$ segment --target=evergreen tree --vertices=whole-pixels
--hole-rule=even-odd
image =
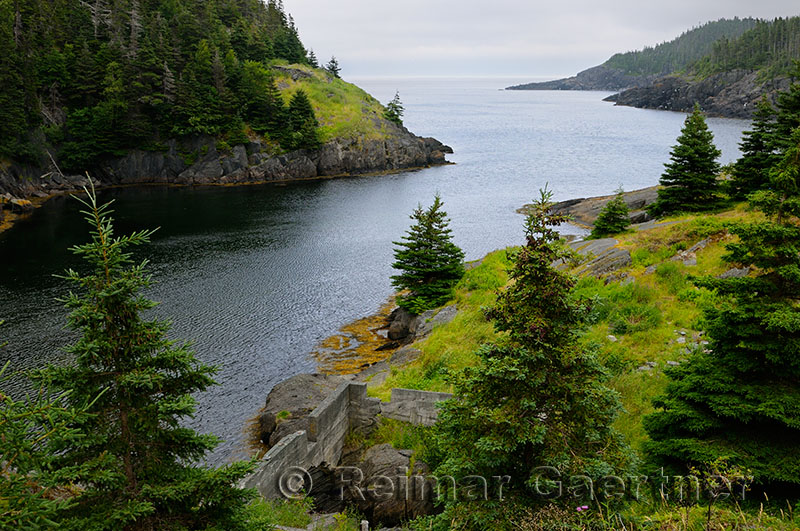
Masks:
[[[256,61],[269,70],[270,62],[278,58],[294,63],[306,63],[307,57],[293,21],[278,2],[251,0],[173,0],[161,2],[94,0],[80,1],[0,1],[0,155],[17,160],[36,160],[37,154],[30,140],[45,132],[58,149],[60,167],[81,173],[107,158],[121,156],[133,148],[148,148],[174,135],[212,135],[229,140],[241,137],[242,123],[252,106],[240,83],[243,61]],[[258,128],[265,129],[263,111]],[[276,117],[268,122],[284,121],[285,117]]]
[[[713,135],[709,129],[697,103],[694,110],[686,119],[680,135],[671,152],[671,162],[665,165],[666,169],[659,183],[665,187],[659,190],[657,201],[648,207],[648,211],[654,216],[661,216],[683,211],[699,211],[711,209],[719,204],[717,178],[720,168],[717,160],[721,154],[713,142]]]
[[[247,61],[243,64],[240,91],[247,103],[244,113],[244,117],[249,123],[253,130],[261,134],[267,134],[274,140],[279,141],[286,132],[287,122],[286,109],[282,98],[271,73],[263,64],[253,61]]]
[[[25,109],[25,88],[22,73],[21,59],[13,38],[15,16],[9,3],[0,3],[0,155],[7,156],[18,154],[21,150],[22,141],[28,127]]]
[[[144,263],[133,265],[130,247],[148,243],[152,230],[119,237],[114,234],[108,204],[98,207],[94,193],[90,193],[84,214],[92,227],[92,241],[72,249],[88,263],[90,271],[84,275],[70,269],[65,276],[79,291],[66,297],[69,327],[82,335],[67,351],[74,357],[74,365],[62,367],[51,366],[39,372],[38,379],[58,391],[74,389],[65,399],[66,406],[77,408],[92,401],[88,418],[78,418],[68,426],[81,432],[85,437],[51,441],[48,450],[53,457],[52,468],[85,472],[70,507],[58,512],[58,521],[61,529],[170,529],[241,528],[241,511],[253,494],[231,486],[253,467],[248,463],[239,463],[215,470],[194,464],[218,443],[213,435],[201,435],[181,425],[181,420],[195,412],[192,394],[212,386],[215,369],[197,361],[189,346],[167,339],[168,322],[145,319],[142,314],[157,305],[140,294],[152,284]],[[93,466],[101,456],[106,462],[99,466]]]
[[[743,133],[743,138],[740,144],[742,156],[735,164],[732,178],[729,184],[730,196],[739,199],[743,198],[750,193],[769,186],[769,172],[776,161],[775,146],[775,122],[776,112],[765,95],[759,103],[758,109],[754,115],[752,129]]]
[[[63,405],[69,393],[53,395],[45,388],[40,388],[37,393],[22,400],[16,400],[0,391],[0,504],[0,529],[36,529],[57,528],[58,524],[54,520],[60,513],[69,509],[74,503],[69,497],[50,495],[54,492],[66,492],[75,484],[87,479],[86,472],[99,465],[109,466],[104,456],[98,456],[90,466],[57,470],[53,469],[52,464],[56,457],[47,450],[47,445],[55,442],[76,441],[84,437],[82,430],[71,426],[86,419],[86,409],[92,404],[84,404],[77,409]],[[0,381],[4,381],[9,364],[0,369]]]
[[[284,143],[288,149],[314,149],[320,146],[320,140],[318,130],[318,124],[313,107],[305,92],[301,88],[291,98],[288,109],[288,135]]]
[[[319,63],[315,53],[312,48],[308,54],[307,58],[308,64],[314,68],[319,68]]]
[[[777,114],[775,120],[775,133],[773,139],[776,149],[783,154],[787,150],[793,148],[792,141],[792,134],[800,125],[800,62],[796,62],[792,75],[794,79],[788,90],[779,93],[777,97]],[[797,17],[798,25],[800,25],[800,17]]]
[[[771,189],[750,195],[751,205],[764,213],[768,219],[734,225],[730,230],[740,241],[728,245],[727,262],[752,267],[757,274],[743,278],[699,280],[698,284],[715,290],[718,295],[717,303],[706,310],[707,333],[710,343],[709,350],[696,354],[686,363],[669,371],[671,380],[664,395],[654,402],[657,411],[643,420],[651,440],[646,446],[646,451],[655,468],[663,466],[674,472],[685,471],[688,466],[709,463],[721,457],[732,465],[751,471],[758,486],[778,488],[782,484],[800,485],[800,463],[796,458],[800,450],[800,311],[797,302],[800,298],[800,220],[800,133],[800,129],[791,138],[793,146],[771,173]],[[770,495],[780,495],[781,491],[771,490]]]
[[[571,253],[561,242],[555,227],[567,221],[567,217],[551,213],[551,193],[544,191],[525,223],[526,245],[510,253],[510,285],[498,293],[496,304],[486,312],[498,331],[507,334],[495,343],[484,346],[477,352],[481,363],[462,372],[453,380],[456,399],[445,402],[437,426],[440,448],[445,460],[437,472],[462,477],[466,475],[511,476],[510,490],[517,496],[534,498],[538,467],[554,467],[566,476],[577,474],[595,477],[618,472],[628,459],[628,451],[611,425],[621,408],[617,394],[604,385],[606,374],[593,353],[580,345],[579,336],[586,323],[590,307],[588,301],[576,299],[572,292],[576,279],[551,265],[558,260],[568,258]],[[542,491],[550,490],[546,484],[541,484]]]
[[[443,204],[441,197],[437,194],[432,205],[425,211],[420,204],[410,216],[414,223],[400,242],[393,242],[397,247],[394,252],[395,262],[391,265],[401,273],[392,277],[392,284],[397,288],[411,292],[398,300],[398,305],[415,315],[442,305],[452,297],[454,287],[464,274],[463,259],[464,255],[461,249],[452,242],[452,234],[446,212],[442,210]]]
[[[334,55],[327,64],[325,68],[336,78],[340,78],[340,74],[341,70],[337,60]]]
[[[608,202],[598,216],[591,234],[591,238],[600,238],[606,236],[620,233],[626,230],[630,225],[629,209],[624,198],[624,190],[621,188],[617,190],[616,195],[612,200]]]
[[[397,91],[394,97],[386,106],[384,113],[384,117],[388,120],[400,126],[403,126],[402,117],[404,113],[404,108]]]

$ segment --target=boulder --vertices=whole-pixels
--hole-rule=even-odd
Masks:
[[[625,249],[612,248],[592,259],[580,269],[579,274],[586,274],[598,277],[632,265],[632,259],[629,251]]]
[[[389,444],[381,444],[368,449],[359,468],[363,474],[362,491],[365,499],[355,499],[357,507],[368,517],[371,523],[392,526],[417,517],[432,514],[434,510],[433,499],[436,486],[431,479],[425,477],[429,472],[428,465],[418,460],[411,464],[412,451],[395,449]]]
[[[412,323],[416,320],[416,316],[412,314],[403,308],[398,307],[390,314],[389,318],[390,324],[388,334],[389,339],[394,340],[400,340],[405,339],[411,335],[411,329]]]
[[[427,312],[417,319],[418,323],[415,332],[415,337],[423,337],[427,335],[437,326],[451,322],[456,316],[458,312],[457,306],[454,304],[445,307],[437,311],[430,316],[426,316]]]
[[[748,276],[750,272],[750,267],[744,268],[733,268],[718,276],[718,278],[722,279],[735,278],[742,278]]]

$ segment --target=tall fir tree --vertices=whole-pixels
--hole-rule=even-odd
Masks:
[[[741,157],[735,164],[732,177],[728,185],[730,195],[737,199],[742,199],[752,192],[768,187],[770,182],[769,171],[777,161],[776,147],[775,143],[776,135],[776,111],[765,95],[758,105],[758,109],[754,115],[751,130],[744,132],[740,145]]]
[[[50,452],[47,446],[58,442],[77,441],[85,437],[84,431],[73,426],[85,420],[90,403],[83,404],[79,407],[64,406],[69,392],[52,394],[47,388],[41,387],[33,394],[21,399],[16,399],[0,391],[0,503],[0,529],[56,529],[60,525],[56,522],[57,516],[72,507],[74,502],[70,497],[62,495],[92,476],[91,471],[97,467],[106,467],[112,465],[106,456],[100,455],[84,466],[56,469],[52,466],[57,457]],[[18,375],[6,375],[9,367],[7,362],[0,370],[0,384]]]
[[[340,74],[341,70],[339,63],[335,56],[332,56],[330,60],[325,67],[336,79],[340,78]]]
[[[644,448],[655,467],[665,466],[671,472],[685,472],[689,466],[703,465],[719,459],[752,472],[755,482],[774,496],[782,495],[781,486],[789,484],[800,488],[800,410],[800,255],[798,251],[800,231],[800,135],[800,129],[791,137],[792,147],[771,173],[771,190],[752,193],[750,203],[767,217],[763,220],[736,224],[730,229],[740,240],[728,245],[727,261],[740,267],[750,267],[756,274],[743,278],[698,280],[698,284],[716,290],[718,301],[706,311],[707,334],[711,344],[706,351],[696,354],[686,363],[669,371],[670,382],[664,395],[654,402],[658,410],[643,420],[651,440]]]
[[[792,73],[793,82],[789,86],[788,90],[778,93],[777,98],[777,114],[775,120],[775,134],[773,139],[776,149],[782,153],[789,149],[793,148],[792,141],[792,134],[800,125],[800,62],[795,62],[795,67]]]
[[[659,183],[664,187],[658,191],[658,200],[648,207],[648,211],[655,216],[661,216],[683,211],[701,211],[715,208],[719,203],[717,177],[721,168],[717,161],[722,152],[714,146],[713,135],[709,130],[700,107],[696,104],[694,110],[686,119],[676,144],[671,150],[671,162],[665,164],[665,171]]]
[[[182,425],[182,420],[193,415],[196,406],[191,394],[202,391],[214,384],[212,376],[216,369],[199,362],[189,346],[167,339],[168,322],[144,319],[143,314],[157,305],[140,293],[151,285],[146,261],[134,266],[130,248],[148,243],[152,230],[115,237],[108,203],[99,207],[92,191],[83,211],[91,228],[91,242],[74,247],[72,251],[85,260],[90,269],[85,275],[70,269],[64,277],[78,289],[64,300],[70,312],[68,326],[82,335],[68,349],[75,363],[61,367],[51,366],[39,372],[37,379],[57,391],[73,390],[66,397],[66,406],[77,408],[91,402],[90,417],[78,418],[68,426],[79,431],[85,437],[53,440],[49,446],[53,469],[81,470],[81,488],[76,491],[71,505],[56,516],[61,529],[123,530],[242,528],[242,511],[253,495],[232,485],[252,469],[251,463],[236,463],[216,470],[195,464],[219,442],[213,435],[201,435]],[[99,456],[106,461],[97,466]]]
[[[314,68],[319,68],[319,62],[313,49],[310,49],[308,54],[307,59],[308,64]]]
[[[618,189],[614,198],[607,203],[596,219],[591,235],[592,238],[599,238],[620,233],[626,230],[631,224],[628,206],[624,198],[624,190]]]
[[[575,474],[597,477],[617,473],[627,467],[630,452],[611,426],[621,407],[617,394],[605,385],[606,374],[593,352],[579,344],[579,337],[589,315],[590,303],[573,296],[574,277],[554,267],[553,262],[569,258],[571,253],[561,242],[556,227],[568,221],[567,217],[551,212],[551,195],[544,190],[525,222],[526,245],[510,253],[509,286],[498,293],[496,304],[486,312],[503,338],[478,350],[480,364],[465,370],[453,380],[456,399],[445,402],[437,426],[439,444],[444,460],[437,472],[462,477],[466,475],[511,476],[510,494],[532,500],[537,499],[536,483],[542,467],[553,467],[566,477]],[[550,485],[542,482],[540,492],[550,491]],[[548,472],[544,479],[554,478]]]
[[[10,3],[2,3],[0,7],[0,155],[9,156],[22,153],[23,140],[28,128],[27,117],[25,109],[25,90],[19,46],[15,43],[14,30],[15,14]]]
[[[452,231],[440,196],[437,193],[431,206],[424,210],[420,204],[410,216],[414,223],[400,242],[393,242],[396,246],[394,253],[395,262],[391,266],[401,273],[392,277],[392,284],[397,288],[411,292],[398,300],[398,305],[415,315],[442,305],[452,297],[454,287],[464,274],[464,255],[462,250],[452,242]]]
[[[314,149],[320,146],[320,141],[318,129],[319,125],[312,105],[307,95],[304,90],[300,89],[294,93],[290,101],[287,112],[288,120],[288,130],[284,143],[286,148],[291,149]]]
[[[402,117],[404,113],[404,108],[400,99],[399,92],[396,92],[394,97],[386,106],[384,113],[384,117],[388,120],[400,126],[403,126],[403,122]]]

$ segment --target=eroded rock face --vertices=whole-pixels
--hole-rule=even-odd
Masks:
[[[412,468],[411,461],[412,451],[393,448],[390,444],[381,444],[368,449],[361,464],[357,467],[363,475],[359,490],[363,496],[351,490],[351,497],[359,508],[368,518],[371,523],[380,523],[386,526],[396,525],[407,520],[434,513],[433,496],[436,488],[431,479],[427,478],[429,471],[428,466],[420,461],[415,461]]]
[[[276,155],[269,146],[256,142],[235,146],[221,153],[214,137],[204,136],[168,141],[160,151],[132,150],[123,157],[106,161],[91,174],[99,186],[126,184],[229,184],[278,181],[370,173],[425,167],[447,163],[444,156],[453,150],[435,139],[417,137],[406,129],[384,120],[380,120],[375,126],[385,133],[383,138],[367,139],[359,138],[334,140],[315,150],[301,150]],[[39,165],[28,166],[14,165],[0,170],[0,195],[7,193],[16,198],[43,197],[53,193],[79,190],[88,182],[85,176],[63,176],[58,172],[52,173],[49,160],[42,160]]]
[[[607,203],[617,196],[609,195],[589,198],[583,198],[564,201],[553,205],[552,212],[571,216],[577,223],[588,226],[592,226]],[[652,219],[644,209],[658,199],[658,186],[626,192],[623,195],[624,200],[629,209],[632,223],[642,223]],[[530,204],[520,209],[521,214],[529,212]]]
[[[308,415],[330,394],[346,380],[339,376],[319,374],[299,374],[280,383],[274,387],[267,397],[266,404],[259,417],[259,434],[261,441],[271,447],[275,445],[285,436],[298,431],[308,429]]]
[[[337,466],[321,465],[310,470],[313,486],[314,510],[324,512],[335,512],[344,510],[348,505],[355,505],[374,527],[399,525],[417,517],[433,514],[436,510],[434,503],[437,490],[435,481],[430,476],[429,466],[419,460],[410,465],[413,451],[393,448],[390,444],[380,444],[367,449],[362,460]]]
[[[613,101],[618,105],[664,110],[691,112],[696,102],[700,104],[701,108],[711,115],[738,118],[751,118],[763,93],[773,98],[777,92],[787,90],[790,83],[787,78],[780,78],[764,83],[759,81],[757,72],[745,70],[737,70],[716,74],[699,81],[690,80],[676,75],[661,77],[649,85],[630,88],[608,98],[607,101]]]
[[[429,310],[417,316],[410,313],[406,310],[402,308],[397,308],[390,314],[389,318],[390,324],[388,334],[389,339],[396,341],[408,342],[412,340],[421,338],[429,334],[435,326],[448,323],[454,319],[458,312],[456,305],[452,305],[439,309]]]

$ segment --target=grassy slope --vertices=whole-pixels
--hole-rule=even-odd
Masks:
[[[643,232],[632,232],[618,236],[619,246],[631,250],[633,264],[623,271],[634,277],[635,282],[625,286],[588,277],[580,278],[576,288],[579,294],[595,299],[594,321],[581,338],[585,344],[596,349],[611,374],[610,385],[619,392],[625,410],[616,423],[616,427],[635,450],[639,451],[646,436],[642,426],[642,417],[653,411],[651,400],[664,390],[667,380],[663,370],[669,361],[679,361],[689,356],[678,341],[684,331],[690,343],[703,341],[698,334],[702,327],[702,307],[712,301],[712,293],[693,286],[689,276],[718,275],[731,268],[722,260],[726,243],[733,241],[725,226],[734,220],[754,220],[757,215],[739,206],[732,210],[712,215],[686,216],[671,219],[680,223]],[[480,265],[468,271],[457,287],[455,301],[461,310],[453,322],[436,328],[428,338],[416,345],[423,353],[416,361],[401,369],[395,369],[383,384],[369,387],[369,394],[388,401],[393,386],[435,391],[451,391],[446,379],[446,370],[456,370],[478,362],[473,353],[478,346],[498,336],[492,325],[484,319],[481,307],[493,304],[496,290],[508,283],[506,251],[496,251],[485,257]],[[635,504],[630,507],[628,516],[651,523],[662,522],[666,529],[687,529],[679,522],[688,516],[685,510],[657,509],[645,504]],[[687,266],[669,259],[703,239],[710,239],[710,244],[697,254],[697,266]],[[744,517],[757,528],[795,529],[763,514],[751,513]],[[689,522],[704,523],[704,509],[699,507],[688,511]],[[743,515],[730,511],[718,514],[719,518],[741,519]],[[645,362],[654,362],[657,366],[649,371],[639,369]]]
[[[276,82],[287,103],[299,88],[305,90],[314,107],[320,126],[320,133],[324,143],[335,138],[362,138],[366,140],[383,138],[387,133],[386,125],[382,119],[384,109],[380,102],[363,90],[354,85],[333,77],[324,70],[316,69],[303,65],[290,65],[291,69],[308,73],[312,77],[304,77],[294,81],[288,72],[276,71]]]

